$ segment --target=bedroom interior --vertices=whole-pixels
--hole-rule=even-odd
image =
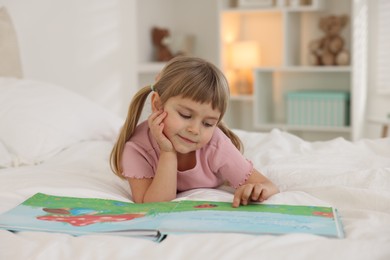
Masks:
[[[265,203],[298,205],[331,206],[338,209],[346,238],[338,239],[298,233],[278,236],[216,233],[169,235],[161,244],[137,238],[96,234],[77,237],[59,233],[33,232],[12,232],[0,229],[0,259],[127,259],[131,258],[152,259],[163,256],[169,259],[248,259],[259,258],[282,259],[390,259],[390,140],[389,133],[390,117],[389,58],[388,49],[390,3],[385,0],[214,0],[124,0],[98,1],[0,0],[0,215],[37,193],[65,196],[111,199],[132,203],[131,193],[127,183],[113,174],[109,166],[108,157],[127,110],[130,99],[139,88],[152,83],[165,63],[154,60],[154,47],[151,40],[151,29],[155,26],[168,29],[171,35],[165,42],[174,53],[183,50],[217,64],[228,78],[231,88],[230,108],[225,120],[243,142],[246,157],[282,190]],[[309,43],[325,36],[319,27],[320,19],[331,15],[348,15],[348,21],[339,32],[347,58],[337,65],[328,66],[312,64]],[[197,189],[178,194],[177,200],[232,201],[232,190],[224,186],[217,189]]]
[[[233,40],[251,40],[257,42],[262,54],[262,64],[256,68],[254,77],[269,83],[255,88],[252,96],[233,96],[231,104],[231,116],[225,119],[234,128],[258,131],[268,131],[275,127],[292,132],[308,140],[324,140],[341,136],[350,140],[380,137],[383,125],[387,124],[387,115],[390,111],[386,86],[380,93],[377,72],[376,67],[381,56],[376,53],[380,45],[379,38],[386,42],[385,33],[376,32],[376,15],[358,17],[357,22],[365,18],[365,24],[356,22],[354,27],[352,14],[359,16],[355,9],[359,2],[352,6],[353,1],[327,1],[327,14],[348,14],[350,19],[342,34],[352,61],[350,65],[332,69],[317,68],[308,66],[308,41],[321,36],[321,31],[316,27],[321,13],[315,6],[325,1],[313,1],[313,5],[281,13],[277,7],[239,11],[230,8],[235,1],[179,1],[175,0],[153,1],[116,1],[109,3],[80,4],[72,3],[53,4],[48,1],[38,1],[37,5],[20,1],[3,1],[14,18],[13,22],[18,31],[19,49],[23,56],[22,62],[23,72],[26,77],[56,83],[71,89],[99,103],[121,116],[126,113],[128,101],[138,87],[151,83],[163,64],[151,63],[153,50],[150,33],[151,28],[155,25],[168,28],[172,34],[172,39],[185,35],[191,35],[194,39],[194,54],[206,58],[225,69],[228,44],[222,37],[229,37]],[[296,88],[328,89],[337,88],[350,94],[350,105],[349,121],[343,127],[291,126],[287,125],[286,96],[288,91]],[[328,86],[320,86],[323,77],[335,80]],[[367,3],[370,13],[375,11],[376,5]],[[234,111],[247,115],[243,117],[235,115]],[[298,81],[291,84],[286,83],[298,77]],[[233,75],[228,67],[225,75]],[[25,15],[25,8],[29,8],[29,15]],[[273,86],[274,92],[267,91]],[[38,59],[41,66],[35,65]],[[200,13],[205,18],[199,19]],[[275,93],[278,88],[282,93]]]

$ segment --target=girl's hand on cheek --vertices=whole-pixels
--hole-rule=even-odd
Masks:
[[[148,124],[150,129],[153,136],[156,140],[162,152],[163,151],[169,152],[173,152],[175,151],[173,146],[169,139],[167,138],[163,132],[164,126],[163,120],[164,120],[167,115],[167,113],[162,110],[158,110],[158,111],[152,113],[148,118]]]

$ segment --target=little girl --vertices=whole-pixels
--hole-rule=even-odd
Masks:
[[[235,192],[232,206],[246,205],[250,201],[263,201],[279,191],[273,183],[254,168],[251,162],[246,159],[240,151],[242,144],[238,137],[221,122],[227,107],[229,96],[229,88],[225,77],[217,67],[203,59],[185,56],[179,56],[171,60],[161,72],[155,84],[140,89],[133,98],[129,108],[126,120],[111,154],[111,167],[115,174],[128,180],[134,202],[139,203],[150,202],[169,201],[176,198],[177,192],[198,188],[215,188],[221,185],[226,181],[235,188]],[[151,114],[145,122],[138,123],[144,104],[151,91]]]

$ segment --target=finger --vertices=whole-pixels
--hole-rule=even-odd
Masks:
[[[159,112],[154,112],[150,117],[149,116],[148,123],[151,128],[154,126],[160,126],[160,125],[163,121],[167,114],[166,112],[158,111]]]
[[[157,125],[160,125],[163,121],[167,115],[168,114],[164,111],[160,111],[162,112],[154,119],[156,120],[154,120]]]
[[[267,194],[269,193],[267,188],[265,187],[263,187],[259,200],[261,202],[266,201],[264,200],[268,199],[269,195]]]
[[[237,188],[234,194],[233,202],[232,206],[236,208],[237,207],[239,207],[241,200],[241,195],[243,190],[241,186],[240,188]]]
[[[258,184],[254,185],[254,187],[252,191],[251,198],[254,201],[259,201],[261,200],[261,196],[263,191],[263,185],[261,184]]]
[[[245,185],[243,189],[243,192],[241,194],[241,204],[243,205],[247,205],[251,195],[253,187],[252,185]]]
[[[163,132],[164,127],[164,123],[160,123],[158,126],[158,132],[157,133],[160,138],[162,137],[166,137],[165,136]]]
[[[252,186],[250,185],[245,185],[240,187],[236,190],[235,195],[233,201],[233,207],[237,207],[241,204],[243,205],[247,205],[251,194]]]
[[[148,122],[149,126],[151,126],[159,114],[159,111],[158,111],[151,113],[148,118]]]
[[[154,121],[164,112],[161,110],[157,110],[159,111],[156,111],[150,114],[152,115],[149,116],[149,120]]]

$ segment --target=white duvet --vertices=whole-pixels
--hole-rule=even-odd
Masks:
[[[320,143],[307,143],[289,134],[275,130],[268,134],[237,132],[246,145],[246,154],[260,170],[284,189],[281,193],[271,198],[267,203],[276,203],[310,205],[331,205],[338,208],[346,234],[346,239],[333,239],[312,235],[296,234],[277,236],[264,235],[260,236],[233,234],[199,234],[171,235],[160,244],[142,239],[110,236],[87,236],[77,237],[61,234],[33,232],[12,233],[7,231],[0,231],[0,259],[155,259],[159,258],[168,259],[352,259],[390,259],[390,139],[384,139],[372,141],[366,140],[352,144],[341,139]],[[107,141],[90,141],[74,144],[40,165],[12,168],[0,170],[0,213],[10,209],[37,192],[41,192],[56,195],[106,198],[126,201],[130,201],[128,185],[110,172],[107,160],[112,143]],[[180,194],[179,199],[232,201],[232,194],[227,187],[219,190],[204,189],[194,190]]]
[[[269,133],[254,133],[236,130],[244,143],[246,156],[253,161],[254,165],[280,187],[282,192],[269,199],[266,203],[333,206],[338,209],[345,232],[345,239],[333,239],[309,234],[267,235],[219,234],[198,234],[170,235],[161,243],[135,238],[100,235],[91,235],[76,237],[64,234],[37,232],[24,232],[14,233],[0,229],[0,259],[181,259],[365,259],[390,259],[390,139],[364,140],[352,143],[340,138],[325,142],[306,142],[292,135],[275,129]],[[48,113],[64,114],[52,118],[44,114],[46,110],[40,110],[32,121],[31,115],[43,100],[25,108],[30,113],[28,118],[22,118],[27,113],[19,110],[25,101],[21,93],[32,88],[40,96],[48,92],[36,82],[23,82],[0,79],[0,214],[14,207],[38,192],[55,195],[104,198],[131,201],[129,185],[114,175],[109,168],[108,159],[113,143],[113,137],[120,121],[108,115],[95,115],[93,104],[72,98],[61,90],[46,95],[49,100],[64,99],[73,101],[73,106],[67,106],[66,110],[56,111],[55,101]],[[231,201],[233,196],[228,186],[218,189],[196,189],[179,194],[178,199]],[[62,134],[57,126],[59,118],[67,121],[68,128]],[[9,127],[19,120],[32,125],[22,129]],[[27,130],[34,127],[41,127],[39,133]],[[24,144],[34,141],[33,149]],[[83,117],[74,124],[75,117]],[[88,104],[82,110],[79,104]],[[72,111],[72,107],[77,107],[77,111]],[[29,141],[22,142],[23,138]]]

